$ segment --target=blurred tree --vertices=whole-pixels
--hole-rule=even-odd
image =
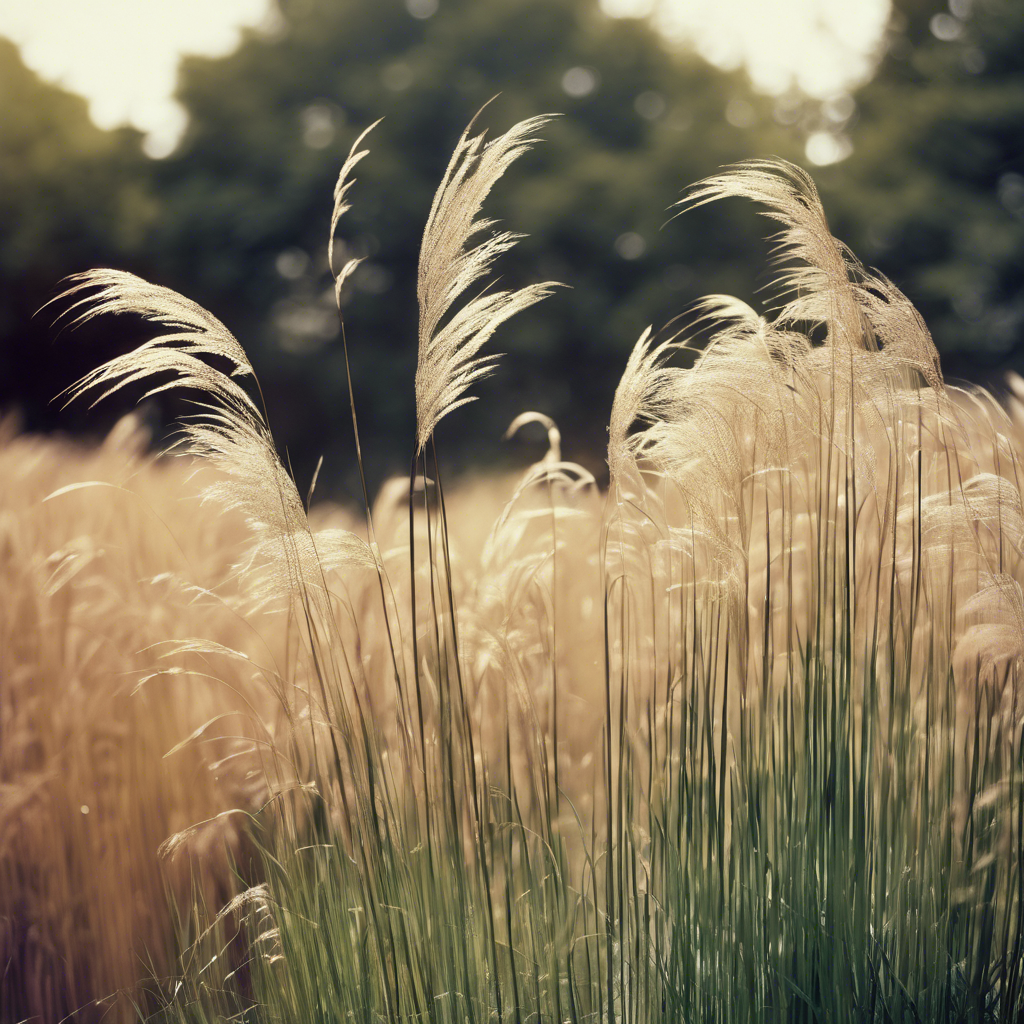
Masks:
[[[190,58],[183,65],[178,96],[189,112],[189,128],[178,151],[156,169],[163,209],[153,246],[163,260],[161,280],[190,294],[221,316],[250,349],[265,390],[276,435],[287,443],[301,478],[322,451],[327,454],[325,479],[348,473],[353,464],[341,349],[326,263],[327,232],[335,175],[356,132],[382,115],[338,235],[351,252],[367,257],[344,300],[358,407],[374,477],[406,467],[413,436],[413,372],[416,354],[415,269],[422,227],[437,183],[460,131],[487,100],[500,92],[481,123],[500,132],[522,117],[555,110],[565,114],[545,132],[548,142],[518,164],[488,203],[507,227],[532,236],[500,262],[499,273],[514,284],[553,277],[572,286],[502,328],[493,345],[508,352],[495,376],[475,389],[483,398],[444,425],[446,454],[492,458],[507,423],[523,408],[539,408],[559,420],[573,456],[599,463],[612,393],[635,336],[651,321],[662,325],[706,290],[753,289],[761,225],[743,208],[702,210],[659,230],[684,186],[732,160],[779,150],[789,144],[771,119],[769,101],[752,96],[741,76],[724,74],[689,56],[674,54],[643,21],[610,19],[590,0],[383,0],[281,0],[281,27],[272,35],[249,32],[238,52],[221,60]]]
[[[931,0],[898,0],[885,56],[875,78],[857,94],[858,116],[851,133],[855,148],[850,159],[819,174],[828,209],[835,214],[835,230],[868,262],[887,272],[921,309],[940,349],[947,372],[977,380],[1008,364],[1024,371],[1024,6],[1016,0],[950,0],[948,7]]]
[[[33,314],[57,292],[58,282],[66,275],[99,263],[116,262],[131,270],[156,207],[149,189],[149,161],[142,155],[139,133],[128,130],[104,132],[90,121],[84,99],[42,82],[24,65],[14,44],[0,37],[0,231],[0,410],[18,407],[28,428],[43,429],[55,426],[108,425],[113,414],[86,417],[84,407],[63,416],[51,401],[56,393],[117,348],[117,326],[105,325],[101,334],[88,329],[57,353],[53,345],[52,313],[33,318]]]

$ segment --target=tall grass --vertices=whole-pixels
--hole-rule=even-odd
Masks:
[[[246,841],[237,817],[226,817],[197,829],[188,849],[161,862],[156,849],[166,836],[236,806],[261,805],[264,784],[233,755],[251,731],[251,711],[241,693],[269,713],[269,705],[248,684],[247,673],[219,665],[215,681],[199,654],[185,654],[181,646],[197,633],[210,630],[225,644],[266,657],[266,646],[247,624],[201,589],[225,580],[232,550],[244,550],[245,525],[230,514],[203,516],[190,493],[206,471],[194,477],[182,463],[153,464],[142,429],[126,419],[98,450],[16,435],[6,424],[0,450],[0,1020],[57,1020],[89,1001],[134,990],[147,965],[166,973],[174,962],[167,889],[180,901],[192,898],[193,880],[211,902],[227,900],[235,889],[226,851],[240,858]],[[173,746],[216,715],[224,716],[199,741],[165,758]]]
[[[549,285],[459,299],[515,239],[477,217],[488,190],[541,124],[533,120],[490,142],[464,135],[434,201],[421,255],[418,423],[409,483],[393,483],[366,512],[365,532],[311,522],[276,454],[261,405],[241,384],[252,373],[244,352],[219,321],[175,294],[110,270],[85,275],[72,289],[84,316],[136,310],[167,332],[88,376],[78,390],[110,391],[141,377],[202,389],[210,404],[185,426],[185,445],[217,470],[207,501],[247,519],[252,549],[237,560],[220,604],[274,636],[263,653],[231,646],[212,630],[175,650],[206,659],[218,680],[244,668],[250,743],[237,752],[262,787],[238,873],[252,884],[221,905],[201,891],[178,908],[179,967],[155,966],[147,1012],[162,1020],[563,1021],[1018,1021],[1024,1009],[1024,798],[1018,681],[1024,638],[1020,459],[1024,405],[947,385],[925,324],[892,283],[867,270],[831,235],[811,180],[790,164],[750,162],[693,188],[685,204],[745,196],[778,222],[779,308],[767,319],[736,298],[710,296],[695,314],[713,334],[703,349],[645,332],[632,352],[610,413],[608,492],[561,456],[555,425],[533,414],[549,432],[549,454],[526,473],[477,552],[459,545],[480,507],[447,505],[433,429],[491,366],[477,354],[499,321],[549,292]],[[358,142],[338,179],[331,233],[345,211]],[[189,830],[164,843],[167,856],[195,839]],[[230,376],[210,368],[209,354],[229,360]]]

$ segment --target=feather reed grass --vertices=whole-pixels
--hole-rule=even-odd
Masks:
[[[548,431],[549,453],[524,474],[480,545],[464,544],[461,516],[481,520],[478,501],[446,503],[433,430],[494,363],[478,353],[500,322],[550,291],[549,284],[462,298],[513,240],[478,218],[485,194],[544,122],[534,118],[488,144],[464,134],[433,202],[421,253],[417,433],[409,483],[392,482],[365,512],[365,535],[346,522],[315,523],[276,456],[264,413],[242,384],[252,373],[241,347],[213,317],[170,292],[109,270],[81,276],[70,290],[80,317],[135,310],[167,332],[89,375],[75,391],[113,391],[131,379],[200,389],[206,404],[185,428],[184,448],[214,474],[203,489],[212,521],[244,524],[249,550],[232,559],[212,605],[235,617],[171,648],[174,657],[201,657],[209,674],[245,701],[249,726],[241,760],[260,797],[210,796],[244,809],[256,867],[221,909],[200,891],[179,915],[180,969],[154,969],[155,1020],[565,1021],[1018,1021],[1024,1011],[1024,728],[1019,681],[1024,643],[1024,508],[1020,486],[1024,384],[1004,403],[945,382],[926,325],[894,284],[865,268],[831,235],[811,179],[790,164],[752,161],[694,186],[683,206],[736,197],[756,202],[783,227],[777,240],[779,310],[769,319],[733,297],[709,296],[694,315],[715,329],[705,348],[645,332],[632,351],[610,413],[608,493],[562,455],[556,426],[538,413],[519,417],[512,431],[537,421]],[[338,179],[331,237],[345,212],[361,135]],[[207,764],[202,728],[180,750]],[[23,705],[6,686],[4,730]],[[231,640],[243,621],[264,649]],[[165,854],[193,838],[187,829],[164,844]],[[228,358],[229,375],[211,368],[209,354]],[[46,593],[39,571],[21,593]]]

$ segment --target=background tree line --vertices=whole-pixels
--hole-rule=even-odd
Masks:
[[[343,361],[326,260],[327,231],[336,172],[358,130],[380,117],[338,235],[350,252],[366,258],[343,299],[358,409],[373,480],[406,466],[413,437],[412,381],[416,344],[415,275],[422,223],[454,142],[472,115],[497,93],[482,122],[498,132],[522,117],[557,110],[546,144],[519,163],[490,202],[491,214],[529,237],[501,262],[507,283],[557,278],[571,286],[502,328],[491,345],[508,354],[474,403],[447,424],[442,440],[450,459],[463,463],[501,459],[503,428],[522,409],[540,409],[560,422],[568,456],[598,467],[614,385],[635,338],[648,323],[664,328],[701,294],[724,291],[768,302],[757,290],[766,278],[766,223],[740,203],[720,204],[670,219],[683,188],[732,160],[776,154],[806,165],[804,142],[813,134],[853,144],[848,159],[813,170],[837,234],[897,282],[923,310],[951,374],[988,380],[1004,366],[1024,367],[1024,6],[1014,0],[899,0],[875,77],[849,100],[822,104],[797,96],[759,97],[741,73],[727,74],[670,47],[642,20],[609,20],[592,0],[444,0],[438,7],[427,0],[281,0],[281,26],[272,35],[248,30],[238,51],[223,59],[187,58],[180,69],[179,97],[190,115],[185,137],[170,158],[149,161],[132,129],[104,133],[89,121],[84,101],[38,80],[20,61],[16,48],[0,39],[0,331],[0,409],[17,409],[26,428],[103,431],[126,406],[64,409],[50,400],[89,367],[138,341],[143,324],[104,320],[57,339],[53,307],[33,317],[64,275],[96,265],[116,265],[177,289],[207,306],[231,328],[253,356],[278,441],[287,448],[301,485],[324,454],[323,486],[337,495],[356,494]],[[164,402],[150,410],[158,431],[187,408]]]

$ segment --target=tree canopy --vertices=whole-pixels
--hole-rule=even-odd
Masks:
[[[83,420],[61,416],[50,399],[95,362],[84,336],[81,345],[62,347],[59,356],[53,345],[52,316],[32,316],[55,292],[60,278],[98,263],[119,263],[127,267],[140,267],[156,205],[150,185],[149,162],[142,153],[139,133],[127,129],[115,132],[102,131],[90,121],[84,99],[41,81],[22,61],[15,45],[0,37],[0,205],[0,412],[15,406],[23,413],[27,427],[78,426]]]

